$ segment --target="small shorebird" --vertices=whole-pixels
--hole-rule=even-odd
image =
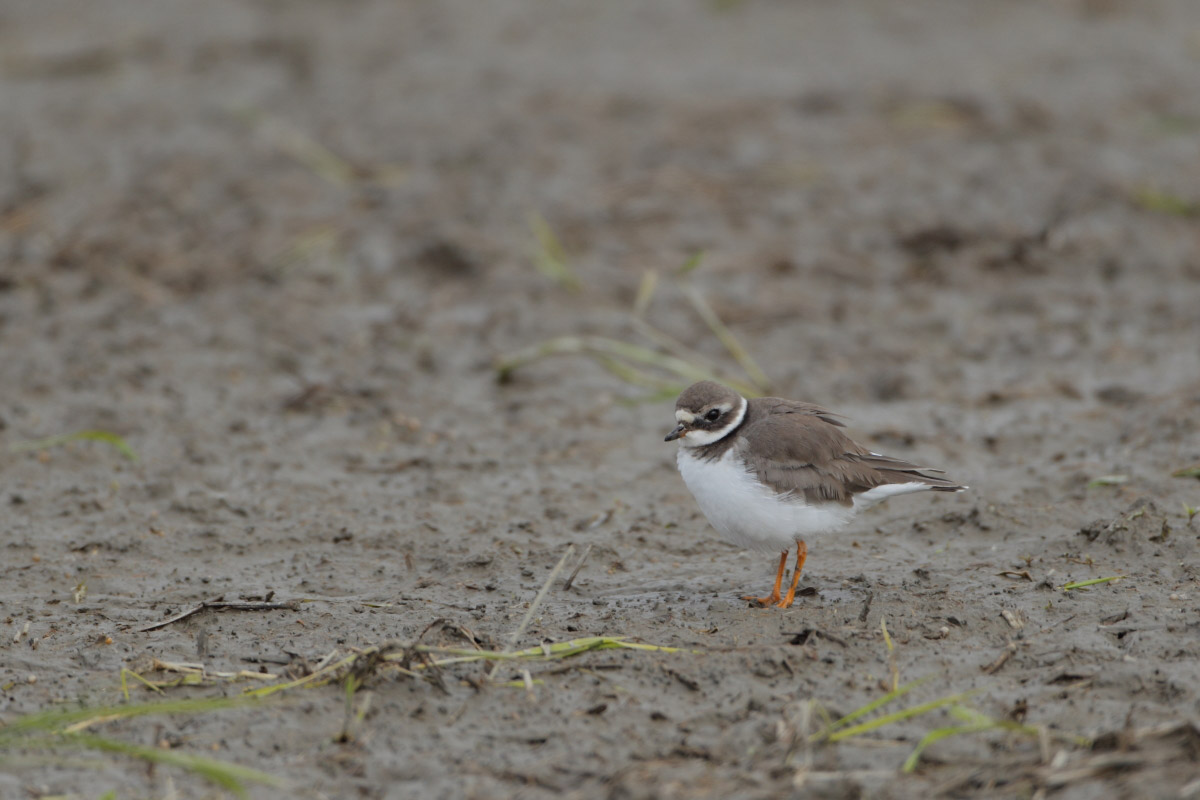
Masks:
[[[680,473],[709,522],[729,543],[761,552],[781,552],[773,593],[765,597],[744,597],[763,606],[791,607],[807,554],[805,538],[841,529],[859,512],[892,496],[924,491],[959,492],[969,488],[929,472],[942,472],[872,452],[851,440],[842,430],[843,424],[830,412],[814,404],[771,397],[747,400],[731,388],[707,380],[690,386],[677,399],[675,409],[676,426],[664,441],[681,441],[677,461]],[[795,544],[796,564],[789,591],[780,596],[788,554]]]

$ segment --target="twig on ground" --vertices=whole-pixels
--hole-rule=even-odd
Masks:
[[[290,610],[295,611],[299,609],[299,601],[279,602],[228,602],[218,599],[208,601],[204,601],[198,605],[165,620],[136,629],[137,632],[147,632],[162,628],[185,619],[205,610],[267,611],[272,610]]]
[[[586,562],[589,555],[593,548],[593,544],[589,543],[575,568],[564,584],[563,591],[569,591],[575,579],[582,569]]]
[[[989,664],[981,666],[981,670],[987,674],[994,674],[1015,654],[1017,647],[1015,643],[1009,642],[1005,649],[998,658]]]

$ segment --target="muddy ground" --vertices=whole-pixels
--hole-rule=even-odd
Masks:
[[[483,664],[446,668],[443,688],[389,671],[367,679],[371,709],[343,743],[344,692],[334,684],[247,709],[100,725],[106,736],[234,761],[287,778],[291,789],[254,788],[254,797],[616,797],[1196,796],[1200,710],[1200,589],[1196,586],[1199,483],[1170,473],[1200,461],[1200,193],[1200,6],[1190,0],[924,3],[682,2],[94,2],[48,0],[0,5],[0,556],[0,721],[50,707],[116,702],[122,666],[163,681],[151,659],[298,676],[328,653],[392,640],[503,647],[568,545],[592,550],[569,590],[558,577],[517,646],[602,634],[697,652],[602,651],[528,667],[533,689],[486,684]],[[646,269],[663,276],[646,318],[736,376],[739,368],[668,276],[699,250],[705,257],[691,278],[783,393],[843,411],[855,435],[888,453],[945,467],[970,493],[898,498],[810,548],[804,596],[790,611],[751,609],[739,596],[768,589],[774,561],[721,543],[675,473],[671,407],[580,356],[545,359],[496,382],[496,358],[553,336],[591,333],[645,344],[628,311]],[[189,774],[114,757],[84,768],[24,750],[0,772],[0,797],[207,796],[219,791]],[[943,709],[834,743],[805,744],[824,721],[881,698],[893,679],[927,681],[870,718],[964,691],[976,712],[1041,731],[967,733],[934,744],[911,775],[898,770],[925,733],[959,722]],[[530,213],[555,230],[583,287],[573,293],[536,270]],[[137,630],[208,599],[260,598],[270,593],[298,610],[202,613],[147,633]],[[119,433],[140,457],[132,463],[103,441],[13,452],[8,446],[87,428]],[[235,695],[246,684],[217,682],[172,697]],[[1120,575],[1125,579],[1065,593],[1066,582]],[[496,681],[524,680],[518,667],[500,666]],[[894,641],[893,674],[880,621]]]

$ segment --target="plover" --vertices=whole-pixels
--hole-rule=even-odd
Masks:
[[[734,390],[710,380],[691,385],[677,399],[675,409],[676,426],[664,441],[680,440],[677,464],[683,478],[709,522],[729,543],[761,552],[781,552],[773,593],[765,597],[744,597],[762,605],[791,606],[807,554],[806,538],[842,529],[858,512],[892,496],[924,491],[959,492],[969,488],[929,472],[943,472],[875,453],[849,439],[836,415],[814,404],[772,397],[747,400]],[[797,560],[788,593],[780,596],[788,555],[794,545]]]

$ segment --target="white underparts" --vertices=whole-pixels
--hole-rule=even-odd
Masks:
[[[834,503],[808,504],[802,496],[777,494],[772,488],[761,483],[746,468],[735,448],[731,448],[717,461],[697,458],[689,448],[681,447],[676,458],[680,473],[707,519],[724,539],[734,545],[757,551],[778,553],[793,547],[797,540],[811,538],[841,529],[859,512],[893,496],[929,490],[930,485],[917,482],[883,485],[857,495],[852,505]]]
[[[842,528],[853,516],[857,508],[835,504],[808,505],[801,496],[780,496],[749,473],[733,447],[717,460],[698,459],[688,448],[680,448],[677,461],[682,477],[708,520],[724,539],[735,545],[757,551],[778,553],[794,546],[796,541]]]

